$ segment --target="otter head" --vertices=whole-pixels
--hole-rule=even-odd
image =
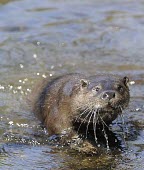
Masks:
[[[76,115],[78,120],[86,122],[94,122],[98,124],[103,122],[107,124],[109,124],[114,120],[116,119],[118,115],[122,112],[122,110],[128,106],[129,100],[130,95],[129,94],[128,81],[130,80],[126,77],[123,77],[111,75],[97,75],[95,76],[89,77],[86,79],[81,79],[80,81],[79,90],[75,96],[74,100],[74,104],[76,107],[78,115]]]

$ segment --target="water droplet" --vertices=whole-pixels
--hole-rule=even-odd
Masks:
[[[31,92],[31,89],[27,89],[28,92]]]
[[[7,124],[12,125],[13,125],[13,121],[11,121]]]
[[[130,85],[134,85],[135,83],[135,81],[130,81],[129,83]]]
[[[41,76],[44,78],[48,77],[44,74]]]
[[[21,90],[20,93],[23,94],[25,93]]]
[[[4,86],[0,85],[0,89],[4,90],[6,88]]]
[[[20,124],[18,123],[15,124],[20,127]]]
[[[54,69],[54,65],[53,66],[52,64],[51,69]]]
[[[37,59],[35,58],[37,58],[37,54],[33,54],[33,58]]]
[[[17,90],[13,90],[13,93],[16,94],[17,92]]]
[[[62,48],[63,47],[67,44],[63,42],[64,43],[61,43]]]
[[[18,86],[17,89],[20,90],[22,89],[22,86]]]
[[[136,108],[136,111],[140,111],[141,109],[140,108]]]
[[[21,124],[21,127],[28,127],[28,124]]]
[[[40,45],[40,42],[38,40],[37,45]]]
[[[20,68],[24,68],[23,64],[20,64]]]
[[[11,89],[12,91],[13,86],[12,85],[8,85],[10,91]]]
[[[40,75],[40,73],[36,73],[36,75]]]

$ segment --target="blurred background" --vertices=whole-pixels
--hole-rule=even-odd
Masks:
[[[72,0],[74,1],[66,0],[0,0],[0,169],[82,169],[101,169],[140,170],[144,169],[144,78],[144,0]],[[39,122],[35,118],[33,114],[27,109],[26,99],[35,85],[40,79],[48,77],[49,78],[70,72],[77,72],[89,74],[106,73],[111,73],[129,76],[131,83],[130,89],[131,91],[131,100],[130,105],[125,114],[129,136],[125,139],[128,146],[126,152],[112,152],[109,154],[104,153],[99,156],[86,156],[75,153],[68,153],[64,150],[59,151],[48,145],[47,138],[47,134],[42,132],[38,126]]]

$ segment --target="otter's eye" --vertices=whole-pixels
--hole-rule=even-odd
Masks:
[[[95,87],[91,90],[94,91],[98,92],[100,89],[100,87],[96,86],[98,87]]]
[[[123,92],[123,87],[120,85],[119,84],[117,88],[119,92]]]

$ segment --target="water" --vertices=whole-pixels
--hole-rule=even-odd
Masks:
[[[82,169],[107,169],[140,170],[144,169],[144,116],[143,118],[144,110],[144,40],[144,0],[116,0],[82,0],[62,0],[58,1],[52,0],[46,1],[34,0],[21,0],[17,1],[0,0],[0,97],[0,169]],[[135,84],[130,86],[131,94],[131,100],[129,108],[125,112],[126,132],[128,132],[123,142],[123,132],[121,129],[121,124],[118,119],[113,125],[112,128],[120,141],[123,149],[126,141],[128,147],[126,151],[111,150],[109,154],[104,146],[101,155],[95,156],[84,155],[65,148],[57,148],[53,145],[49,145],[47,134],[40,129],[38,120],[30,112],[26,103],[26,99],[37,82],[42,78],[51,77],[70,72],[79,72],[91,74],[100,73],[113,73],[127,75]]]

